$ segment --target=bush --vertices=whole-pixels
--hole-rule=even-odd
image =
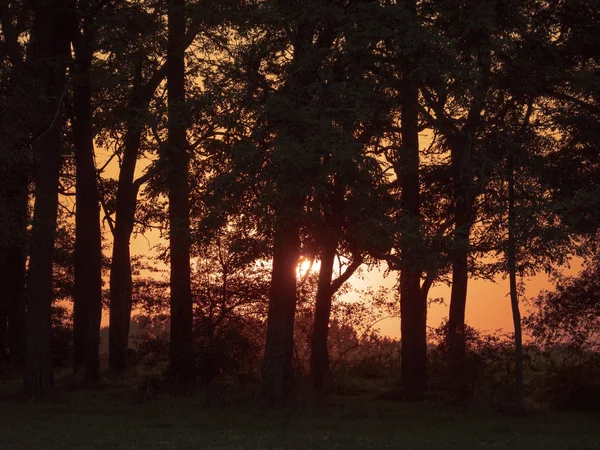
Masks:
[[[600,412],[600,379],[598,375],[600,371],[600,354],[591,352],[582,352],[575,349],[563,346],[556,346],[544,353],[545,359],[545,365],[542,378],[537,393],[540,401],[545,401],[551,406],[562,409]]]
[[[472,400],[495,405],[500,405],[513,402],[515,398],[514,359],[514,345],[512,335],[498,332],[487,334],[466,325],[465,330],[466,358],[466,369],[464,375],[468,379],[469,393]],[[448,331],[447,322],[431,332],[429,340],[433,342],[429,350],[429,368],[430,388],[434,391],[443,393],[449,391],[451,385],[449,377],[449,352],[447,339]]]

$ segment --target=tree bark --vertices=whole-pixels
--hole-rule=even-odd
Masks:
[[[79,11],[83,17],[83,31],[79,31],[78,18],[74,15],[72,40],[75,52],[75,61],[73,73],[73,128],[75,144],[76,184],[76,212],[75,223],[76,233],[74,279],[74,335],[73,346],[75,371],[83,367],[87,381],[97,381],[99,377],[99,338],[102,310],[102,257],[99,196],[94,155],[94,139],[91,96],[91,71],[94,35],[93,22],[87,1],[83,0],[79,2]],[[75,12],[75,2],[71,3]]]
[[[486,101],[491,63],[490,48],[484,48],[476,52],[479,64],[477,77],[473,87],[473,98],[470,104],[464,127],[460,130],[445,135],[450,146],[453,189],[454,223],[452,274],[452,285],[450,311],[448,325],[448,336],[451,379],[455,393],[462,398],[469,396],[466,371],[465,314],[467,295],[469,271],[470,235],[476,213],[473,206],[481,187],[474,184],[473,165],[476,161],[472,156],[477,154],[477,134],[482,122],[482,114]],[[490,37],[482,36],[482,43]]]
[[[470,249],[470,236],[473,212],[472,207],[473,197],[470,174],[467,165],[471,163],[467,159],[467,144],[458,140],[451,147],[451,162],[453,174],[454,222],[452,269],[452,282],[448,331],[450,381],[455,394],[462,398],[468,396],[468,386],[466,372],[465,316],[469,273],[468,260]]]
[[[401,127],[402,143],[400,159],[400,179],[402,191],[401,214],[403,230],[401,240],[402,263],[400,281],[401,331],[402,354],[401,373],[401,382],[403,393],[411,398],[418,399],[425,395],[427,384],[427,330],[426,326],[427,310],[426,297],[421,296],[421,281],[422,271],[420,261],[420,206],[418,113],[416,107],[418,100],[418,90],[412,79],[414,73],[406,72],[404,76],[401,92],[402,101],[401,108]],[[413,9],[417,7],[413,3]]]
[[[5,336],[2,342],[6,344],[8,360],[11,367],[18,368],[22,366],[25,357],[26,305],[26,295],[25,286],[27,246],[28,178],[26,169],[23,164],[17,163],[16,167],[12,168],[9,178],[6,182],[5,199],[7,206],[12,238],[0,249],[2,261],[0,269],[2,280],[2,307],[3,311]]]
[[[186,130],[184,116],[185,88],[185,75],[184,44],[186,31],[185,24],[185,0],[170,0],[168,7],[168,41],[167,70],[168,100],[168,140],[166,149],[169,191],[170,252],[171,328],[170,355],[170,370],[172,376],[182,381],[190,380],[193,375],[192,339],[193,309],[190,280],[190,256],[189,175]]]
[[[331,238],[324,243],[320,256],[320,268],[316,298],[314,322],[311,346],[310,363],[310,373],[314,388],[318,391],[322,391],[329,363],[329,355],[327,342],[328,336],[328,331],[333,293],[331,284],[336,253],[337,243],[335,239]]]
[[[61,108],[65,87],[65,70],[68,47],[67,23],[63,23],[66,13],[64,0],[40,0],[34,3],[33,46],[33,68],[41,104],[41,115],[34,134],[34,168],[35,198],[27,294],[27,342],[24,381],[25,391],[29,398],[36,399],[48,396],[53,388],[53,371],[50,339],[51,331],[52,272],[55,232],[57,223],[58,185],[60,162],[61,136]]]
[[[266,401],[273,404],[280,404],[287,400],[293,389],[294,378],[293,373],[294,322],[296,307],[296,272],[300,254],[300,228],[297,219],[292,219],[286,214],[279,213],[275,231],[272,275],[267,322],[267,336],[262,371],[262,380],[263,394]]]
[[[519,306],[517,283],[517,275],[516,264],[517,260],[515,236],[516,217],[515,206],[514,167],[512,158],[509,158],[508,184],[509,194],[508,217],[508,237],[507,258],[509,277],[511,305],[515,334],[515,384],[518,408],[522,407],[523,397],[523,351],[521,321]]]
[[[133,229],[136,204],[137,190],[133,182],[135,168],[140,147],[142,128],[136,124],[136,114],[132,112],[133,116],[129,123],[124,148],[123,158],[119,174],[116,202],[116,209],[110,279],[109,346],[109,366],[111,373],[116,374],[122,373],[126,367],[128,341],[132,303],[132,271],[130,257],[130,239]],[[141,85],[141,62],[138,69],[139,78],[135,81]]]
[[[0,293],[0,307],[3,311],[4,338],[0,339],[6,346],[8,361],[12,368],[22,368],[25,356],[26,338],[26,292],[25,288],[26,262],[28,248],[28,220],[29,188],[31,161],[28,149],[31,129],[23,129],[13,130],[10,149],[3,156],[3,168],[0,183],[0,194],[5,211],[6,223],[2,225],[5,239],[0,246],[0,282],[3,287]],[[31,74],[28,69],[14,24],[14,11],[10,11],[5,1],[0,7],[0,21],[4,38],[3,49],[10,65],[9,84],[14,94],[13,101],[15,108],[23,108],[21,93],[29,91],[31,84]],[[2,121],[8,125],[13,121],[9,109]]]
[[[127,128],[117,189],[115,219],[113,235],[113,249],[111,265],[110,286],[109,362],[110,371],[114,374],[122,373],[126,369],[126,364],[132,302],[132,274],[129,243],[133,229],[137,198],[141,180],[133,180],[144,127],[142,118],[156,90],[167,74],[167,64],[163,65],[148,79],[147,83],[143,84],[143,52],[136,54],[132,94],[129,98]],[[198,18],[194,18],[190,24],[183,43],[184,49],[189,46],[199,31],[203,22]]]

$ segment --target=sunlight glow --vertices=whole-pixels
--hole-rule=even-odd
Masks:
[[[299,279],[305,277],[309,271],[312,273],[318,273],[320,266],[320,262],[316,260],[306,259],[303,258],[298,265],[297,270],[297,276]]]

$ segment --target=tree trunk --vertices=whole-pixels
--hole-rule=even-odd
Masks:
[[[9,362],[12,368],[22,367],[25,356],[26,334],[26,322],[27,322],[25,281],[26,271],[25,265],[26,257],[26,248],[24,242],[22,247],[13,248],[11,252],[8,256],[7,266],[4,273],[7,277],[7,293],[9,301],[7,320],[8,318],[7,340],[9,355]],[[23,229],[26,234],[26,221]]]
[[[171,375],[183,381],[191,379],[193,375],[192,337],[193,309],[190,280],[190,257],[189,176],[186,132],[184,108],[185,94],[185,77],[184,44],[186,31],[184,9],[186,0],[170,0],[168,7],[168,44],[167,67],[168,102],[168,141],[166,150],[168,173],[169,195],[170,249],[171,330],[170,353],[170,367]]]
[[[11,129],[10,144],[4,142],[7,151],[2,155],[0,179],[0,193],[5,221],[2,225],[2,242],[0,246],[0,306],[3,310],[4,339],[2,341],[6,346],[8,361],[12,368],[22,368],[25,356],[26,338],[26,293],[25,289],[26,267],[26,260],[28,248],[28,214],[31,161],[29,150],[31,130],[28,126],[23,129]],[[3,34],[6,62],[10,61],[10,72],[8,80],[11,93],[11,108],[31,108],[23,103],[23,93],[27,94],[32,85],[31,74],[22,55],[18,34],[14,26],[14,11],[8,10],[8,3],[4,2],[0,7],[0,22]],[[10,110],[4,111],[3,124],[11,126],[13,118]]]
[[[80,34],[77,20],[73,25],[75,57],[73,76],[73,101],[76,174],[76,211],[75,226],[76,230],[74,282],[74,338],[73,342],[74,362],[74,371],[83,367],[87,381],[97,381],[99,377],[99,338],[102,310],[102,256],[99,197],[94,156],[94,136],[92,118],[91,91],[91,75],[93,32],[89,8],[84,0],[80,4],[80,10],[84,17],[83,34]]]
[[[320,255],[320,268],[316,298],[314,323],[311,346],[310,363],[310,370],[313,387],[318,391],[322,391],[329,363],[329,357],[327,341],[328,337],[328,331],[333,293],[331,285],[336,252],[337,243],[335,239],[331,238],[325,242]]]
[[[119,177],[116,211],[110,279],[109,346],[109,365],[111,373],[118,374],[125,370],[127,357],[128,341],[132,303],[132,272],[129,247],[135,212],[135,190],[132,182],[133,178],[132,157],[126,149]],[[130,136],[126,146],[135,146],[135,142],[131,142],[137,136]],[[131,183],[127,182],[128,173],[131,173]],[[137,159],[137,151],[139,145],[135,151],[135,159]]]
[[[60,159],[62,115],[60,111],[65,87],[65,66],[68,47],[67,24],[63,22],[66,14],[64,0],[41,0],[34,4],[33,47],[33,64],[34,74],[41,99],[41,118],[34,134],[34,168],[35,198],[27,295],[28,302],[27,315],[27,342],[24,381],[25,393],[31,398],[37,399],[49,395],[53,388],[53,371],[50,339],[51,335],[52,271],[55,233],[57,222],[58,190]]]
[[[468,262],[472,221],[472,201],[471,182],[466,165],[470,163],[467,159],[467,145],[462,142],[455,142],[451,150],[454,190],[454,222],[452,274],[452,283],[448,331],[450,381],[455,394],[462,398],[468,396],[468,382],[466,374],[465,315],[469,273]]]
[[[509,275],[511,306],[515,332],[515,384],[518,406],[521,407],[523,399],[523,349],[522,340],[521,317],[519,307],[517,284],[516,261],[517,261],[515,235],[516,218],[515,205],[514,172],[514,168],[512,158],[509,159],[509,172],[508,181],[509,187],[508,224],[508,239],[507,258]]]
[[[287,400],[292,391],[294,378],[293,373],[294,322],[296,306],[296,273],[300,252],[299,225],[296,218],[292,219],[287,215],[278,217],[275,232],[272,276],[267,323],[267,336],[262,371],[263,394],[266,401],[270,403],[280,404]]]
[[[147,108],[147,102],[142,98],[143,82],[142,66],[143,62],[143,56],[138,54],[135,64],[134,82],[129,107],[129,114],[123,154],[117,188],[110,281],[109,344],[109,366],[111,373],[116,374],[122,373],[126,367],[128,342],[132,304],[132,271],[130,257],[130,240],[133,229],[138,188],[134,182],[134,176],[140,147],[143,128],[140,116],[143,112],[142,108]]]
[[[400,282],[401,330],[402,355],[401,372],[402,393],[415,399],[422,398],[425,394],[427,383],[427,330],[426,326],[427,308],[426,298],[421,295],[421,279],[422,271],[420,263],[420,209],[418,113],[416,107],[418,100],[418,90],[412,79],[414,74],[408,71],[404,75],[401,91],[402,102],[401,107],[401,128],[402,142],[399,172],[402,191],[401,215],[403,227],[401,241],[402,260]],[[416,4],[412,3],[413,14],[416,14]]]
[[[16,167],[12,168],[7,181],[6,201],[11,231],[11,241],[0,250],[3,254],[1,272],[3,290],[2,297],[5,325],[5,342],[8,352],[8,361],[11,367],[17,368],[22,366],[25,357],[26,305],[25,285],[27,244],[28,184],[27,171],[23,164],[18,163]]]
[[[452,283],[450,307],[450,311],[448,323],[448,334],[450,381],[453,389],[459,397],[466,397],[468,394],[468,385],[466,375],[466,353],[465,330],[465,318],[466,302],[468,283],[468,252],[464,250],[455,252],[454,259],[452,266]]]
[[[138,191],[142,180],[133,180],[144,127],[142,118],[156,90],[167,74],[167,64],[160,67],[149,79],[145,85],[143,81],[143,52],[136,54],[133,87],[128,106],[128,117],[122,163],[120,169],[117,191],[112,262],[111,260],[110,291],[109,359],[110,372],[117,374],[125,371],[132,304],[132,274],[129,244],[133,229]],[[190,45],[203,23],[199,18],[193,18],[183,43],[184,49]]]

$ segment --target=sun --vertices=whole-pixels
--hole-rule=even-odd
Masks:
[[[318,272],[320,267],[320,261],[308,258],[302,258],[300,262],[297,267],[297,274],[298,278],[302,278],[302,277],[306,276],[309,271],[312,273]]]

